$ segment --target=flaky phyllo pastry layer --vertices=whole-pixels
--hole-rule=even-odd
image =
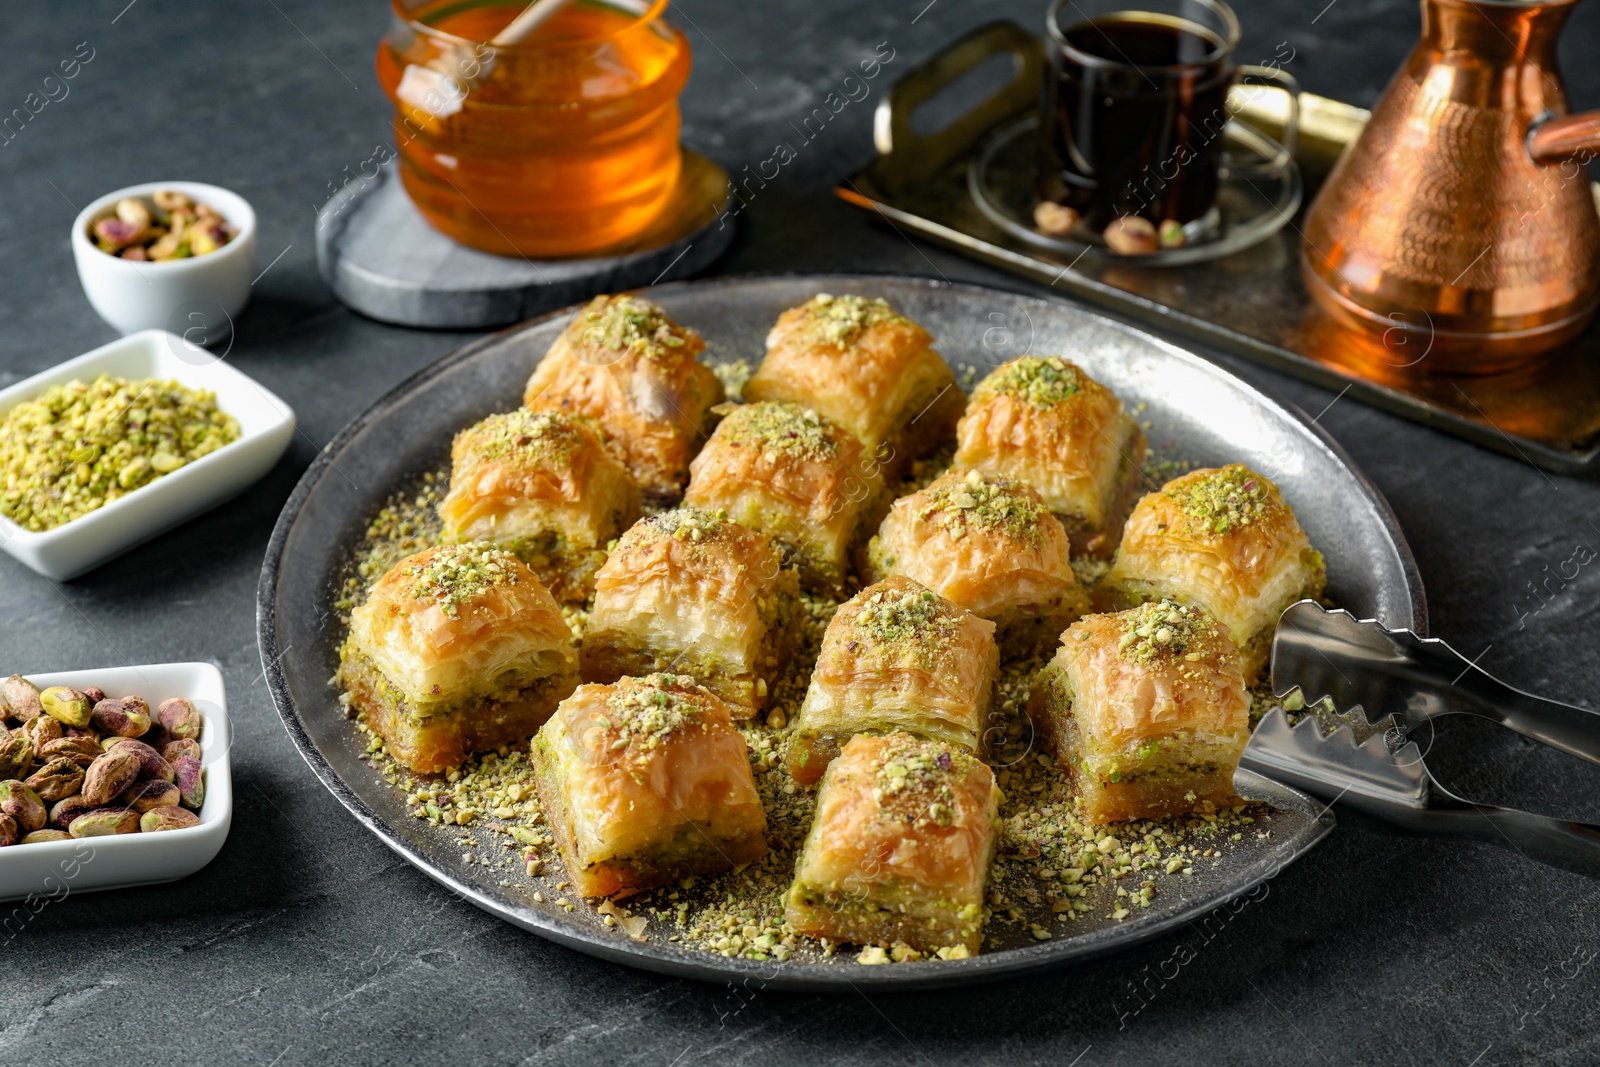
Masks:
[[[581,653],[584,680],[603,682],[660,671],[689,673],[746,716],[766,703],[770,687],[784,670],[800,632],[797,573],[784,565],[781,552],[767,535],[732,522],[724,515],[686,506],[638,521],[619,541],[597,576],[594,606]]]
[[[829,767],[819,794],[816,813],[786,900],[786,921],[791,927],[815,937],[860,944],[904,943],[921,952],[958,949],[959,956],[978,952],[984,920],[983,896],[995,845],[999,797],[989,767],[963,748],[898,733],[885,736],[856,735]]]
[[[691,875],[710,873],[759,858],[766,851],[764,812],[753,779],[744,740],[732,726],[727,705],[685,675],[654,674],[643,678],[623,678],[614,685],[584,684],[563,702],[535,738],[533,750],[542,802],[576,887],[584,896],[625,895]]]
[[[946,361],[932,348],[933,338],[927,331],[880,299],[821,294],[805,304],[784,312],[768,335],[766,357],[743,391],[747,401],[784,401],[812,408],[855,435],[883,466],[890,481],[950,434],[964,406],[964,397]]]
[[[884,487],[881,467],[853,434],[813,409],[794,404],[765,402],[726,406],[727,413],[693,463],[685,502],[711,512],[720,509],[739,524],[767,533],[788,551],[799,567],[803,584],[814,591],[838,595],[848,584],[851,553],[869,515],[877,514]]]
[[[1238,803],[1232,791],[1232,775],[1249,736],[1249,701],[1237,651],[1224,625],[1198,607],[1160,599],[1120,613],[1085,616],[1064,632],[1059,650],[1042,672],[1031,696],[1030,714],[1037,733],[1074,779],[1091,817],[1101,821],[1158,817]]]
[[[705,344],[697,332],[674,324],[661,308],[632,296],[599,296],[575,318],[538,364],[525,390],[524,406],[537,410],[556,410],[588,416],[600,424],[612,449],[647,496],[660,500],[677,500],[687,480],[689,463],[707,436],[714,418],[710,410],[724,399],[724,389],[713,371],[697,359]]]
[[[1139,492],[1146,447],[1144,434],[1114,394],[1063,357],[1024,356],[1000,366],[978,384],[958,426],[954,467],[1006,475],[1033,486],[1067,529],[1074,552],[1108,558],[1117,546],[1123,523]]]
[[[400,759],[417,770],[435,770],[458,763],[470,752],[524,739],[576,684],[577,659],[571,633],[554,600],[536,576],[512,554],[480,543],[431,548],[402,561],[376,583],[365,602],[353,611],[349,636],[341,652],[341,679],[355,707],[366,714]]]
[[[1088,597],[1071,569],[1068,536],[1033,488],[1009,477],[972,471],[949,471],[923,490],[896,501],[863,554],[862,575],[877,581],[892,574],[905,576],[998,625],[1001,641],[1024,644],[1053,638],[1088,607]]]
[[[598,425],[583,416],[526,409],[494,415],[457,434],[453,444],[450,490],[440,506],[445,543],[488,541],[512,552],[526,562],[558,599],[583,601],[592,591],[594,573],[604,560],[604,546],[639,517],[639,492],[623,464],[605,449]]]
[[[1225,625],[1242,654],[1246,679],[1253,682],[1267,662],[1274,627],[1284,608],[1299,599],[1321,597],[1326,579],[1323,557],[1312,546],[1274,483],[1240,464],[1221,468],[1196,470],[1174,480],[1141,499],[1128,520],[1114,565],[1101,586],[1106,606],[1116,607],[1155,597],[1169,597],[1199,605]]]
[[[857,733],[887,734],[898,731],[955,745],[976,753],[981,749],[998,664],[993,625],[905,577],[895,576],[868,588],[840,606],[826,630],[818,660],[788,745],[787,766],[795,780],[808,784],[817,780],[841,746]]]

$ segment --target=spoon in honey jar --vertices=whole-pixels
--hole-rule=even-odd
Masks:
[[[534,0],[485,45],[457,46],[433,58],[424,66],[408,65],[395,91],[397,97],[417,110],[417,117],[427,125],[432,125],[460,111],[467,94],[488,80],[493,66],[495,48],[522,43],[572,0]]]

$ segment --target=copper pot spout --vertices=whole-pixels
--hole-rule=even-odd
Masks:
[[[1423,37],[1390,84],[1363,133],[1332,171],[1307,216],[1301,264],[1308,287],[1320,306],[1346,326],[1390,337],[1402,330],[1409,352],[1426,352],[1411,369],[1419,374],[1480,374],[1519,366],[1582,331],[1600,307],[1600,219],[1584,165],[1600,151],[1600,112],[1571,117],[1556,64],[1555,42],[1576,0],[1525,3],[1506,0],[1423,0]]]

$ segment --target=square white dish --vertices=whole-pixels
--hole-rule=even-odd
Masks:
[[[231,823],[232,803],[229,751],[231,740],[223,678],[216,665],[194,662],[23,675],[41,689],[59,684],[77,689],[96,684],[112,696],[140,695],[155,709],[165,699],[182,696],[192,701],[206,721],[201,743],[206,792],[197,826],[174,830],[0,847],[0,901],[24,899],[27,907],[0,912],[0,945],[17,932],[13,927],[54,901],[77,892],[175,881],[197,871],[213,859],[227,837]]]
[[[0,419],[17,404],[42,394],[48,387],[78,378],[89,381],[102,373],[132,379],[175,379],[187,387],[214,391],[219,408],[239,421],[240,439],[91,512],[46,532],[29,532],[0,514],[0,547],[36,572],[58,581],[72,578],[230,498],[270,470],[286,448],[295,428],[295,414],[284,401],[210,352],[163,330],[147,330],[132,334],[0,390]]]

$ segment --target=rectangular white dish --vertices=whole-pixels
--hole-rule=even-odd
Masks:
[[[0,548],[40,574],[59,581],[75,577],[231,497],[268,472],[286,448],[295,428],[295,414],[284,401],[210,352],[163,330],[146,330],[127,336],[0,390],[0,418],[19,402],[34,398],[53,385],[105,374],[132,379],[175,379],[187,387],[214,391],[219,408],[239,421],[240,439],[91,512],[46,532],[30,532],[0,515]]]
[[[123,667],[23,675],[41,689],[62,684],[77,689],[96,684],[112,696],[140,695],[155,709],[165,699],[182,696],[192,701],[206,721],[201,743],[206,792],[197,826],[174,830],[0,847],[0,901],[25,900],[23,907],[0,910],[0,946],[19,932],[17,928],[53,901],[84,891],[175,881],[199,870],[215,857],[230,831],[232,808],[229,750],[231,742],[223,677],[215,665],[197,662]]]

